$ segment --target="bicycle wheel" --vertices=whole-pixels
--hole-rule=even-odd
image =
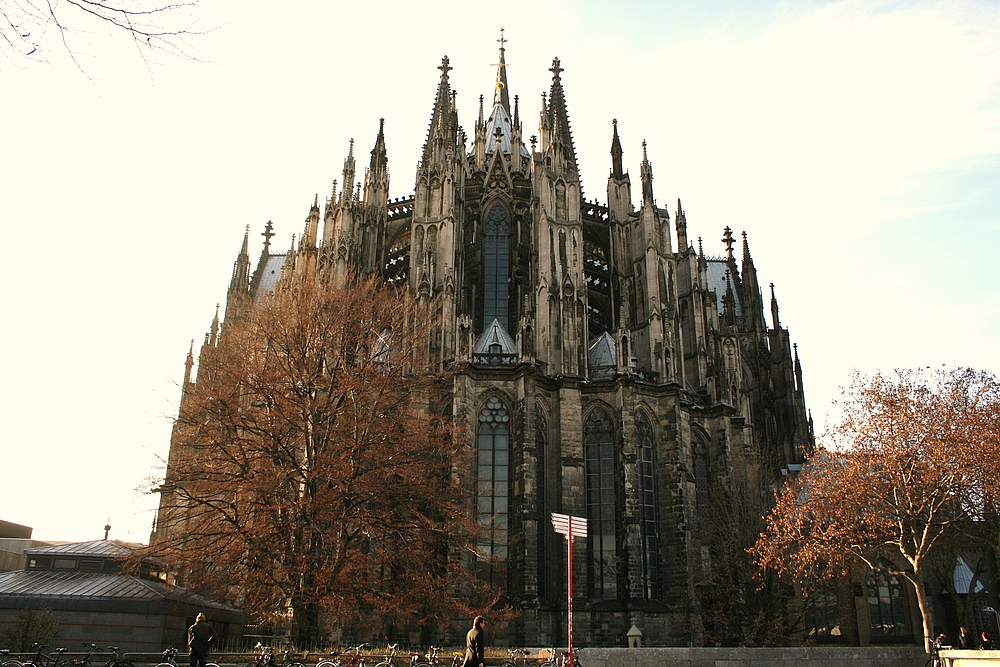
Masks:
[[[221,666],[217,663],[211,662],[207,662],[206,665],[206,667],[219,667]]]
[[[23,667],[23,663],[16,660],[7,660],[2,663],[2,667]]]
[[[154,667],[176,667],[176,665],[172,665],[171,663],[167,662],[163,662],[155,665]]]
[[[338,661],[325,660],[318,663],[315,667],[342,667],[340,662]]]

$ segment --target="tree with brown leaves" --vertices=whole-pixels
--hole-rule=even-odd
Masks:
[[[934,626],[933,609],[923,584],[933,558],[949,544],[982,536],[984,526],[995,525],[1000,461],[1000,384],[992,374],[963,368],[948,372],[896,371],[894,375],[877,374],[870,378],[857,374],[846,394],[841,421],[833,432],[835,449],[818,450],[797,478],[781,491],[753,553],[760,564],[802,583],[821,581],[844,574],[859,561],[874,569],[880,566],[911,583],[922,615],[924,649],[930,653]]]
[[[186,587],[244,607],[261,619],[293,618],[294,636],[301,646],[321,642],[326,625],[348,626],[361,622],[376,629],[427,624],[470,611],[454,609],[463,574],[454,555],[476,538],[456,476],[466,452],[451,435],[449,382],[421,371],[419,360],[428,340],[425,314],[435,310],[392,288],[359,278],[342,287],[306,281],[285,288],[225,324],[218,346],[202,362],[197,381],[186,388],[165,481],[158,489],[163,498],[152,553],[179,566]]]

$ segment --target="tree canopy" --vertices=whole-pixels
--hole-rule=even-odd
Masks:
[[[857,374],[846,392],[841,421],[833,430],[833,447],[818,450],[795,479],[781,491],[753,552],[761,565],[805,584],[844,574],[857,562],[905,578],[913,587],[922,615],[924,647],[929,653],[934,629],[933,610],[922,582],[934,557],[964,540],[989,539],[996,549],[997,486],[1000,474],[1000,385],[991,373],[967,369],[933,372],[904,370],[867,377]]]
[[[455,612],[456,592],[463,574],[454,553],[467,547],[476,537],[456,475],[468,451],[452,436],[450,386],[441,376],[419,372],[421,354],[428,342],[427,317],[435,308],[369,280],[354,280],[344,287],[306,281],[283,289],[225,324],[218,346],[203,353],[197,381],[186,386],[165,481],[157,531],[172,537],[153,544],[153,553],[180,566],[185,586],[241,606],[261,617],[292,616],[300,643],[322,640],[324,619],[347,625],[364,617],[367,624],[385,627],[432,623]],[[481,604],[488,606],[496,594],[479,590]]]

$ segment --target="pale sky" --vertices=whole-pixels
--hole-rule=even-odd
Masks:
[[[720,254],[723,227],[747,232],[762,285],[774,281],[782,315],[802,358],[807,403],[821,432],[840,388],[855,370],[966,365],[999,371],[1000,290],[995,259],[1000,216],[1000,2],[940,2],[598,2],[419,3],[415,2],[201,2],[191,12],[208,32],[191,40],[196,61],[160,56],[147,68],[132,46],[96,25],[68,36],[84,75],[53,41],[43,63],[0,57],[0,216],[8,249],[0,439],[0,518],[32,526],[36,540],[99,539],[109,517],[114,539],[147,541],[156,500],[137,491],[150,476],[161,475],[189,342],[200,344],[218,301],[222,303],[246,224],[251,227],[255,259],[264,222],[273,220],[280,250],[299,232],[315,195],[328,196],[353,136],[361,177],[382,116],[385,120],[392,197],[411,195],[443,55],[450,56],[461,124],[471,135],[481,94],[492,95],[499,28],[505,28],[510,94],[520,96],[526,137],[536,133],[541,92],[549,90],[551,59],[558,55],[587,199],[606,200],[612,118],[617,118],[627,166],[637,184],[642,140],[647,140],[657,202],[672,211],[682,198],[691,238],[704,237],[706,253]]]

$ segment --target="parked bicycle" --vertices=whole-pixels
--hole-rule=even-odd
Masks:
[[[331,652],[331,659],[319,662],[315,667],[365,667],[364,657],[362,653],[363,649],[370,646],[367,642],[354,647],[348,647],[347,651],[353,654],[344,662],[341,658],[346,656],[337,652]]]
[[[44,653],[45,646],[38,643],[34,643],[31,649],[35,651],[35,655],[29,662],[21,663],[22,667],[61,667],[69,662],[69,658],[64,657],[63,654],[68,650],[65,648],[56,648],[54,652],[49,654]]]
[[[165,660],[166,661],[158,663],[155,667],[180,667],[174,657],[179,653],[178,649],[172,647],[163,651],[162,655]],[[218,663],[211,662],[207,662],[205,667],[219,667]]]
[[[387,645],[384,658],[381,662],[377,663],[375,667],[397,667],[395,663],[395,658],[398,648],[398,643],[396,644]]]
[[[925,667],[941,667],[941,662],[939,652],[944,649],[950,649],[953,647],[943,645],[943,642],[947,636],[944,634],[940,634],[933,642],[930,656],[925,665]]]
[[[10,658],[10,649],[0,649],[0,667],[21,667],[22,663],[16,660]]]
[[[290,650],[285,650],[282,654],[281,660],[277,661],[275,650],[258,642],[255,647],[256,655],[254,662],[245,664],[241,667],[306,667],[306,665],[300,661],[294,660],[289,660]]]
[[[118,653],[120,647],[114,646],[110,646],[105,649],[100,649],[96,644],[90,643],[82,643],[87,650],[83,658],[69,660],[65,664],[77,667],[95,667],[89,658],[95,653],[102,654],[109,653],[111,654],[107,661],[103,665],[103,667],[136,667],[133,663],[120,657]]]
[[[442,663],[438,655],[442,648],[431,646],[425,655],[420,654],[419,652],[411,653],[411,667],[441,667]],[[452,667],[459,667],[463,661],[464,654],[456,652],[453,655],[453,660]]]
[[[528,661],[528,653],[526,649],[516,648],[512,649],[507,649],[509,656],[509,660],[501,665],[501,667],[539,667],[539,663],[536,661]]]
[[[568,651],[559,651],[555,648],[551,648],[550,657],[544,662],[537,667],[580,667],[579,658],[574,654],[573,658],[570,657]]]

